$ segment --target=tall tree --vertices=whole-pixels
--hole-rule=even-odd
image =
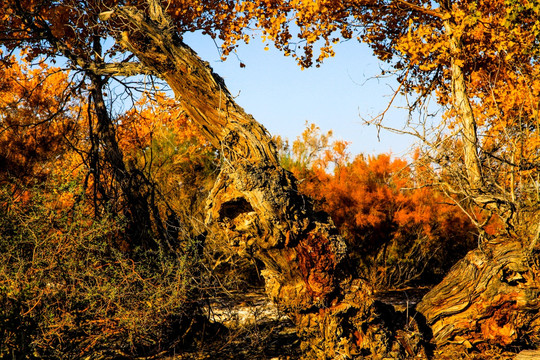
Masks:
[[[116,34],[117,41],[132,52],[147,68],[167,81],[191,119],[201,126],[209,140],[221,151],[223,162],[220,174],[209,197],[207,222],[218,232],[224,232],[230,244],[238,248],[239,252],[252,254],[264,263],[265,267],[262,273],[265,278],[267,293],[293,318],[314,357],[335,357],[340,348],[350,353],[348,337],[352,336],[351,329],[342,330],[346,324],[344,318],[336,317],[335,313],[343,314],[353,308],[348,317],[367,318],[374,303],[360,281],[350,279],[345,270],[346,247],[327,215],[314,213],[310,201],[298,193],[294,178],[280,167],[275,147],[267,131],[234,102],[222,79],[185,44],[179,39],[169,18],[158,2],[150,1],[146,13],[134,8],[117,8],[110,16],[109,23],[122,23],[125,27]],[[352,296],[347,303],[341,303],[340,294],[335,291],[340,286],[358,288],[359,299]],[[374,340],[376,332],[386,338],[386,330],[370,327],[366,334]],[[382,346],[375,341],[367,341],[361,347]]]
[[[297,192],[295,179],[280,167],[275,147],[267,131],[234,102],[222,79],[183,42],[181,36],[183,31],[201,28],[215,36],[219,34],[226,40],[243,30],[241,12],[258,10],[237,8],[235,2],[171,2],[165,11],[160,0],[134,2],[131,7],[123,3],[96,1],[74,2],[34,1],[10,1],[2,4],[0,29],[5,35],[5,46],[7,50],[30,49],[29,57],[45,56],[66,58],[70,67],[100,80],[137,74],[154,74],[167,82],[190,118],[200,126],[207,139],[220,151],[223,158],[221,172],[209,198],[207,223],[218,233],[224,233],[239,252],[249,253],[264,262],[267,292],[296,323],[307,351],[315,358],[333,358],[346,354],[399,352],[400,346],[391,327],[380,325],[383,321],[380,315],[384,310],[374,301],[370,288],[359,279],[352,279],[347,268],[345,244],[326,214],[314,212],[309,200]],[[110,35],[117,43],[105,52],[95,51]],[[100,105],[99,92],[102,88],[99,82],[92,87],[94,103]],[[121,158],[113,146],[105,149],[117,160]],[[99,122],[108,120],[104,115]],[[270,3],[268,15],[272,14]]]

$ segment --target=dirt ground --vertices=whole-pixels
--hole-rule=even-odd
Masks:
[[[300,343],[293,325],[284,314],[280,314],[276,306],[268,300],[263,291],[246,294],[238,294],[228,299],[215,299],[204,309],[215,326],[211,334],[203,335],[193,343],[189,352],[169,357],[165,360],[216,360],[221,359],[250,360],[299,360],[303,358],[300,349]],[[513,351],[502,351],[496,348],[472,349],[465,349],[461,346],[450,345],[442,349],[438,349],[434,351],[432,360],[516,360],[521,358],[517,355],[522,349],[510,349]],[[422,289],[416,289],[409,291],[395,291],[378,294],[379,300],[389,303],[402,311],[408,307],[414,307],[426,290]],[[529,360],[535,356],[522,358]],[[522,354],[528,354],[533,353],[526,351]],[[536,353],[540,359],[540,353]]]

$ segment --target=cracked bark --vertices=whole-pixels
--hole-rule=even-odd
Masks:
[[[209,141],[220,150],[223,160],[221,172],[208,199],[207,208],[207,224],[214,232],[223,234],[237,251],[255,257],[264,263],[263,274],[268,295],[296,324],[309,358],[334,359],[359,357],[376,359],[385,357],[404,358],[424,356],[421,333],[431,333],[433,342],[440,344],[459,341],[466,345],[499,340],[509,332],[508,342],[513,343],[515,338],[536,325],[534,317],[528,316],[539,308],[532,300],[537,294],[535,270],[528,264],[526,270],[514,264],[524,265],[522,253],[517,250],[504,256],[492,249],[490,258],[478,249],[457,265],[441,285],[428,294],[419,307],[418,319],[424,318],[428,326],[421,331],[414,321],[375,301],[369,286],[350,275],[354,272],[347,268],[347,248],[327,214],[315,213],[309,200],[298,194],[295,179],[279,165],[275,148],[267,131],[240,107],[235,102],[227,90],[223,80],[179,38],[157,0],[148,0],[150,5],[146,12],[130,7],[121,7],[106,16],[118,24],[117,41],[136,56],[146,68],[166,81],[191,119],[198,124]],[[510,287],[524,288],[524,295],[506,296],[508,288],[500,286],[505,280]],[[463,325],[471,316],[481,316],[483,320],[475,323],[474,328]],[[471,166],[471,179],[481,175],[477,162]],[[465,139],[474,140],[476,135],[467,134],[464,128]],[[511,310],[520,313],[515,317],[505,315]],[[455,92],[459,89],[459,76],[455,83]],[[478,161],[475,154],[466,161]],[[525,278],[524,282],[515,277],[516,273]],[[475,301],[480,301],[482,306],[473,306]],[[499,334],[490,339],[490,333]],[[496,314],[495,320],[488,320]]]
[[[119,8],[106,16],[122,27],[116,40],[136,56],[142,64],[167,82],[189,117],[199,125],[207,139],[220,150],[223,160],[222,169],[208,199],[207,208],[207,225],[217,233],[223,234],[239,253],[250,254],[263,262],[265,267],[262,273],[268,295],[296,323],[303,348],[310,357],[321,359],[336,359],[362,355],[380,359],[386,354],[398,354],[405,351],[398,338],[406,338],[404,331],[398,335],[392,328],[396,324],[385,323],[384,316],[392,318],[391,309],[374,301],[370,288],[359,279],[352,279],[347,264],[347,248],[328,215],[314,212],[310,201],[298,193],[295,178],[279,165],[276,149],[266,129],[237,105],[225,86],[224,81],[175,34],[158,1],[150,0],[147,12],[129,7]],[[419,340],[407,337],[413,348],[418,345]]]
[[[474,346],[481,348],[487,344],[504,347],[519,344],[538,344],[540,340],[540,321],[538,317],[540,289],[540,285],[538,269],[527,250],[517,241],[509,243],[506,239],[488,243],[484,248],[472,251],[462,260],[454,266],[444,280],[428,293],[417,306],[417,311],[423,315],[432,333],[432,342],[440,347],[448,345],[457,344],[470,348]]]

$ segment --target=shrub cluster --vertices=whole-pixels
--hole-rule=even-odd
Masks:
[[[299,180],[299,191],[314,199],[316,208],[328,213],[347,242],[350,252],[350,262],[360,276],[381,289],[434,284],[440,281],[451,267],[477,244],[477,231],[467,216],[456,205],[454,200],[437,190],[433,176],[433,169],[418,162],[414,165],[388,154],[373,156],[357,155],[351,160],[347,150],[348,144],[342,141],[331,141],[332,133],[322,133],[318,127],[312,124],[289,146],[287,141],[276,138],[283,166],[292,172]]]
[[[4,185],[0,190],[0,358],[26,359],[43,358],[67,359],[90,358],[122,358],[166,352],[186,345],[195,332],[198,311],[196,277],[198,259],[195,253],[162,254],[157,251],[137,251],[127,254],[119,250],[118,242],[123,232],[123,221],[109,216],[103,216],[98,220],[86,216],[82,207],[54,210],[45,204],[39,190],[33,189],[30,201],[14,201],[8,187]]]

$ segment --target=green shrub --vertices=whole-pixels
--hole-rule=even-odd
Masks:
[[[75,206],[69,210],[52,208],[40,195],[39,191],[33,190],[30,201],[13,201],[6,186],[0,189],[0,358],[32,359],[37,358],[73,359],[124,358],[177,350],[189,342],[196,328],[198,303],[197,270],[199,261],[195,252],[188,252],[180,255],[138,251],[129,255],[119,250],[118,244],[123,232],[123,221],[104,215],[100,221],[86,216],[83,207]]]

